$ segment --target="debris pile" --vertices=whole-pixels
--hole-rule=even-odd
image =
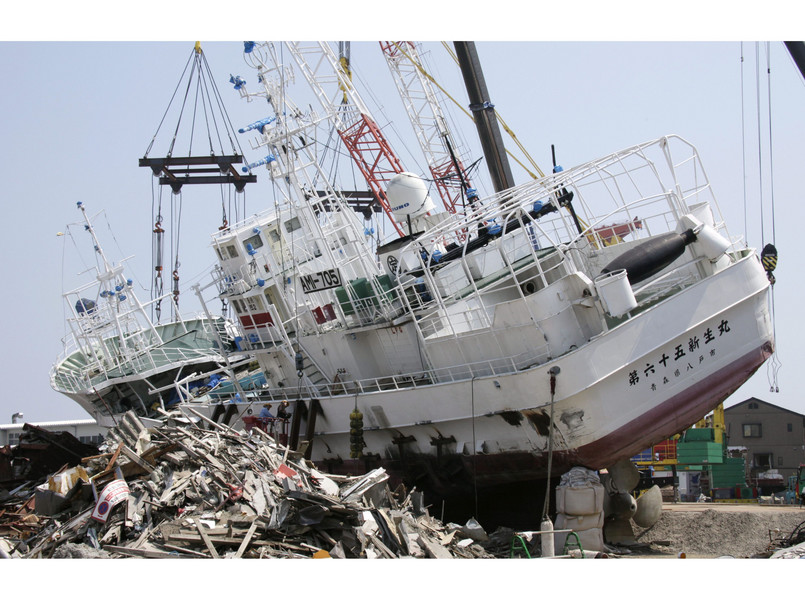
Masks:
[[[473,536],[474,525],[446,525],[427,514],[420,492],[388,489],[386,473],[381,467],[356,478],[326,474],[261,430],[235,431],[199,415],[198,424],[171,414],[163,427],[148,429],[130,412],[110,434],[100,454],[86,458],[71,470],[64,467],[24,499],[15,491],[0,496],[0,556],[16,558],[94,558],[98,557],[183,558],[493,558]],[[507,546],[506,538],[497,538],[497,546]]]

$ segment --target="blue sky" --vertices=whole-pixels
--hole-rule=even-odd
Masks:
[[[670,42],[606,41],[507,42],[508,34],[498,32],[496,38],[475,34],[492,101],[544,171],[550,170],[550,145],[555,143],[560,163],[566,167],[666,134],[679,134],[698,147],[732,235],[744,234],[744,193],[748,199],[746,227],[752,247],[775,237],[780,256],[775,294],[780,393],[770,394],[765,366],[727,404],[753,396],[805,413],[797,372],[803,351],[801,319],[797,308],[804,285],[797,277],[795,240],[803,217],[802,142],[805,137],[805,84],[780,41],[770,43],[772,108],[767,105],[766,44],[760,44],[761,81],[756,83],[755,42],[744,42],[742,74],[740,36],[720,41]],[[60,351],[64,329],[61,291],[75,286],[75,271],[62,271],[62,253],[69,238],[56,235],[79,218],[75,202],[84,201],[90,214],[103,210],[114,233],[114,246],[106,248],[116,257],[135,255],[130,263],[138,283],[147,288],[151,277],[151,175],[136,164],[151,140],[193,46],[193,42],[31,42],[24,39],[63,39],[56,28],[22,37],[6,29],[0,48],[0,80],[5,81],[0,99],[0,135],[6,146],[0,165],[6,220],[1,267],[6,286],[1,300],[6,340],[0,349],[7,368],[0,403],[0,422],[10,422],[11,413],[22,411],[29,422],[85,417],[85,412],[49,387],[48,372]],[[209,238],[220,223],[221,197],[186,191],[182,238],[183,281],[212,264]],[[266,116],[239,99],[227,81],[231,73],[255,80],[242,58],[242,42],[201,42],[235,128]],[[352,63],[361,78],[371,82],[383,104],[374,115],[393,119],[393,130],[411,134],[375,42],[352,42]],[[427,43],[440,81],[466,105],[459,73],[448,64],[440,43]],[[247,191],[247,213],[268,208],[271,195],[264,180]],[[762,157],[766,231],[760,230],[758,155]],[[410,155],[416,151],[411,139],[396,146],[408,170],[419,171]],[[200,308],[186,287],[182,305]],[[461,124],[469,144],[475,133],[470,121]],[[263,157],[240,139],[250,161]],[[99,39],[93,29],[70,39]],[[693,39],[719,39],[692,28]],[[561,28],[551,34],[573,39],[581,38]],[[773,228],[770,215],[772,192],[777,217]],[[518,27],[512,38],[534,39]],[[769,155],[769,113],[772,126],[772,162]],[[437,39],[426,27],[420,38]],[[758,119],[762,149],[758,152]],[[515,177],[526,179],[515,165]],[[760,93],[760,117],[755,101]]]

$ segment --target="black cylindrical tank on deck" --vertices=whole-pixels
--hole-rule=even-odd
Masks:
[[[650,277],[668,266],[683,253],[687,245],[695,241],[696,236],[692,229],[688,229],[681,233],[672,232],[654,237],[627,251],[610,262],[601,272],[603,274],[623,269],[626,270],[629,282],[633,285]]]

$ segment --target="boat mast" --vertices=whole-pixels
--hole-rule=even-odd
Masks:
[[[514,181],[507,157],[495,114],[494,106],[490,101],[474,42],[454,42],[456,53],[468,93],[470,103],[469,107],[472,112],[495,191],[499,192],[514,186]]]
[[[85,222],[85,229],[92,238],[94,249],[103,263],[104,271],[98,272],[97,279],[107,293],[109,297],[117,297],[118,301],[128,298],[147,323],[149,328],[157,341],[160,337],[158,333],[139,300],[131,287],[131,283],[123,276],[123,265],[112,266],[105,256],[90,219],[82,202],[77,202],[77,207],[81,212]],[[121,354],[126,351],[128,345],[126,341],[127,337],[121,326],[119,309],[113,308],[109,310],[112,315],[120,342],[119,347]],[[121,295],[124,288],[127,295]],[[117,279],[118,284],[114,284]]]
[[[394,216],[386,194],[386,186],[395,175],[405,171],[401,161],[395,153],[352,83],[347,55],[337,56],[328,42],[287,42],[285,44],[301,73],[319,100],[323,109],[330,117],[349,154],[369,186],[376,203],[380,205],[400,237],[406,236],[404,230]]]

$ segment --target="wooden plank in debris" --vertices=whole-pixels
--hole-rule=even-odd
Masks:
[[[216,428],[220,431],[226,432],[230,430],[228,428],[210,419],[194,409],[187,406],[187,410],[191,412],[193,415],[197,416],[212,426]]]
[[[187,458],[186,453],[178,454],[170,452],[162,455],[162,459],[175,466],[181,466]],[[180,450],[181,449],[177,444],[176,449]]]
[[[178,441],[179,448],[192,458],[197,460],[201,460],[201,456],[194,450],[184,442]],[[167,440],[172,442],[176,441],[167,434],[158,428],[154,428],[152,432],[161,436]],[[187,433],[185,434],[191,437],[191,438],[195,439],[191,434]],[[180,428],[175,428],[178,430],[185,431]],[[171,428],[167,428],[166,431],[170,429]]]
[[[114,452],[106,452],[108,453],[103,453],[95,455],[85,457],[81,459],[81,464],[83,465],[87,463],[95,460],[99,460],[103,458],[108,458],[113,456]]]
[[[198,532],[205,544],[210,553],[214,559],[221,558],[217,551],[213,543],[210,539],[206,532],[203,524],[199,522],[196,528]]]
[[[434,558],[445,559],[453,559],[453,556],[450,551],[445,548],[437,542],[433,541],[424,535],[419,535],[417,541],[419,544],[425,551],[428,555]]]
[[[258,521],[254,520],[251,525],[238,550],[235,556],[237,558],[241,558],[249,543],[258,525]]]
[[[147,462],[153,464],[159,459],[167,459],[171,452],[181,450],[178,444],[172,442],[167,444],[157,445],[152,445],[140,454],[141,458]]]
[[[215,467],[221,470],[228,470],[228,472],[236,474],[236,472],[228,469],[225,464],[204,449],[194,450],[192,454],[188,449],[189,447],[182,443],[182,448],[190,455],[196,458],[206,460]],[[208,447],[202,441],[197,439],[193,434],[183,428],[176,428],[181,432],[188,437],[194,440],[198,444]]]
[[[271,470],[275,470],[279,466],[271,453],[265,446],[261,446],[259,452],[259,453],[263,455]]]
[[[212,556],[209,554],[188,549],[187,548],[168,543],[164,543],[163,546],[168,549],[182,553],[184,553],[198,557],[203,558],[212,559]]]
[[[141,546],[148,541],[152,533],[153,529],[152,523],[149,522],[147,526],[143,530],[138,538],[132,543],[130,543],[128,547],[136,549],[141,547]]]
[[[182,558],[181,555],[159,550],[137,549],[122,546],[112,545],[104,545],[103,549],[109,552],[132,556],[138,556],[146,558],[157,558],[161,559],[166,558]]]
[[[106,473],[112,470],[120,454],[124,442],[120,442],[112,457],[102,473]]]
[[[228,460],[224,454],[219,454],[220,458],[224,465],[227,470],[236,480],[239,476],[238,472],[233,464]]]
[[[399,557],[387,547],[385,545],[380,539],[373,534],[369,534],[368,538],[372,543],[375,548],[379,551],[387,558],[391,558],[392,559]]]
[[[308,550],[299,546],[275,540],[262,539],[258,540],[252,539],[250,543],[253,546],[267,546],[280,547],[291,550],[308,552]],[[211,542],[218,546],[238,548],[244,540],[239,537],[230,537],[209,535],[208,537]],[[186,533],[169,534],[166,538],[167,541],[174,542],[178,541],[192,543],[198,543],[203,541],[198,534]]]
[[[203,538],[206,536],[206,539],[216,545],[221,545],[235,547],[239,547],[242,541],[242,537],[228,537],[224,535],[220,535],[210,534],[209,531],[203,535],[201,533],[197,534],[180,532],[167,535],[166,539],[169,541],[178,541],[196,543],[205,542]]]
[[[120,446],[122,453],[138,466],[147,472],[150,473],[154,472],[155,468],[147,462],[133,450],[126,445],[121,443]]]
[[[172,486],[165,489],[159,499],[162,504],[166,504],[176,495],[185,490],[185,489],[191,482],[191,477],[189,476],[179,480],[175,480]]]

